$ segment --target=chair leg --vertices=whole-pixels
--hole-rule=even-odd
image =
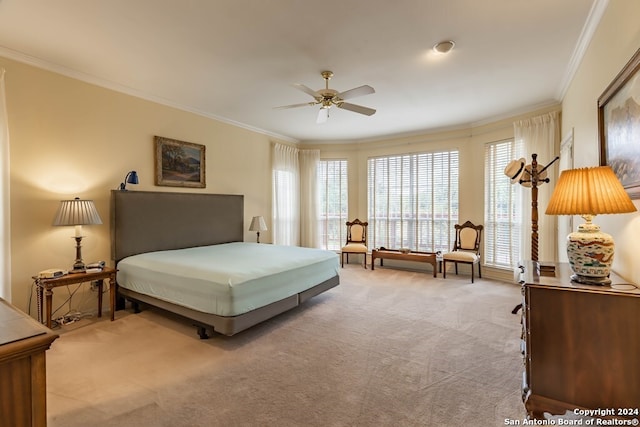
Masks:
[[[342,253],[341,254],[341,267],[344,268],[344,255],[346,254]]]
[[[365,252],[363,255],[364,259],[363,264],[363,266],[366,270],[367,266],[366,268],[367,255]]]
[[[471,263],[471,282],[474,283],[474,263]]]
[[[478,262],[478,270],[479,278],[482,278],[481,273],[481,264],[482,263]]]
[[[455,274],[458,275],[458,264],[457,262],[453,263],[455,264]]]
[[[446,261],[444,258],[442,261],[442,269],[443,279],[446,279]]]

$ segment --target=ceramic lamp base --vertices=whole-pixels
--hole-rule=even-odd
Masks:
[[[609,234],[601,232],[599,226],[590,222],[590,217],[586,223],[579,226],[578,231],[570,234],[567,238],[567,253],[570,265],[575,274],[570,279],[580,283],[596,285],[608,285],[612,282],[609,278],[614,256],[614,243],[613,239]]]
[[[584,284],[593,285],[608,286],[613,282],[607,277],[603,278],[599,278],[586,276],[581,276],[577,274],[574,274],[570,277],[573,282]]]

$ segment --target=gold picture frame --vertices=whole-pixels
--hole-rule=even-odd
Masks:
[[[159,186],[202,188],[206,187],[205,172],[206,170],[205,159],[206,146],[159,136],[155,136],[155,184]]]
[[[611,167],[627,192],[632,199],[640,199],[640,105],[636,99],[640,99],[640,48],[633,56],[598,99],[598,120],[600,151],[600,166],[607,165]]]

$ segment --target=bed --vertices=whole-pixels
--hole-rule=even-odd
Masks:
[[[333,252],[314,249],[243,242],[244,228],[244,199],[242,195],[227,195],[113,190],[111,194],[111,236],[112,258],[118,271],[116,286],[120,309],[124,300],[129,300],[137,311],[140,303],[151,305],[189,319],[196,327],[201,338],[206,338],[213,332],[230,336],[297,306],[339,284],[339,256]]]

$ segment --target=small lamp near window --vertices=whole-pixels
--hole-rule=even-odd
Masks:
[[[75,226],[76,254],[76,259],[73,266],[73,272],[81,272],[85,271],[85,265],[82,259],[81,251],[82,229],[82,225],[93,225],[102,224],[102,221],[92,200],[82,200],[76,197],[74,200],[62,200],[54,219],[53,226]]]
[[[266,231],[267,227],[264,219],[263,216],[254,216],[252,219],[250,226],[249,231],[256,231],[257,233],[257,243],[260,243],[259,239],[260,233],[260,231]]]
[[[120,184],[119,190],[123,191],[127,191],[126,186],[127,183],[132,184],[138,184],[139,182],[138,176],[136,171],[131,171],[126,174],[124,181]]]
[[[546,211],[547,215],[581,215],[586,222],[578,226],[578,230],[567,237],[567,253],[570,265],[575,274],[570,277],[574,282],[596,285],[609,285],[611,281],[609,277],[614,256],[614,242],[611,236],[600,231],[600,227],[592,222],[593,217],[599,214],[610,214],[629,213],[637,210],[620,182],[613,171],[609,166],[596,167],[567,170],[562,172],[557,183]]]

